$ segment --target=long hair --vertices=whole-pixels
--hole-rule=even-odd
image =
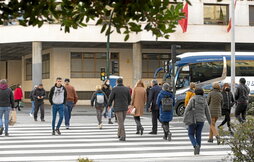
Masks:
[[[134,88],[139,87],[143,87],[144,88],[145,87],[144,84],[142,80],[138,80]]]

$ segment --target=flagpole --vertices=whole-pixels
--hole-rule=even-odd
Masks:
[[[234,0],[231,0],[231,90],[234,95],[235,92],[235,5]]]

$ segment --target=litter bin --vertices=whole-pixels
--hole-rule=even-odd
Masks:
[[[117,84],[116,81],[117,83],[117,79],[122,78],[121,76],[110,75],[109,77],[110,85],[113,89]]]

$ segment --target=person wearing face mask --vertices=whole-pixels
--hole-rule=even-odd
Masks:
[[[217,127],[219,128],[222,127],[226,122],[228,127],[228,128],[231,133],[230,122],[230,113],[231,109],[235,102],[234,99],[233,95],[230,91],[230,85],[227,83],[226,82],[223,86],[222,93],[221,91],[223,98],[223,102],[224,100],[223,105],[221,111],[222,111],[222,115],[226,116],[225,117],[221,124]]]

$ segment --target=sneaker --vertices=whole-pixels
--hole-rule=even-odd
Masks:
[[[216,135],[217,145],[220,145],[221,141],[219,136],[217,136]]]
[[[4,134],[3,133],[4,128],[2,126],[0,129],[0,135]]]
[[[36,119],[34,119],[34,121],[39,121]]]
[[[56,129],[57,134],[60,135],[61,135],[61,133],[59,129]]]
[[[5,133],[5,136],[9,136],[9,133]]]
[[[142,127],[141,126],[140,133],[142,136],[143,134],[144,128]]]
[[[41,122],[45,122],[45,120],[43,119],[41,119]]]
[[[67,128],[65,129],[69,129],[69,126],[68,125],[64,126]]]
[[[121,137],[120,136],[119,141],[126,141],[125,137]]]
[[[33,117],[33,114],[31,113],[29,113],[30,117]]]
[[[102,123],[98,125],[99,129],[102,129]]]
[[[55,135],[55,130],[53,130],[52,133],[52,135]]]

